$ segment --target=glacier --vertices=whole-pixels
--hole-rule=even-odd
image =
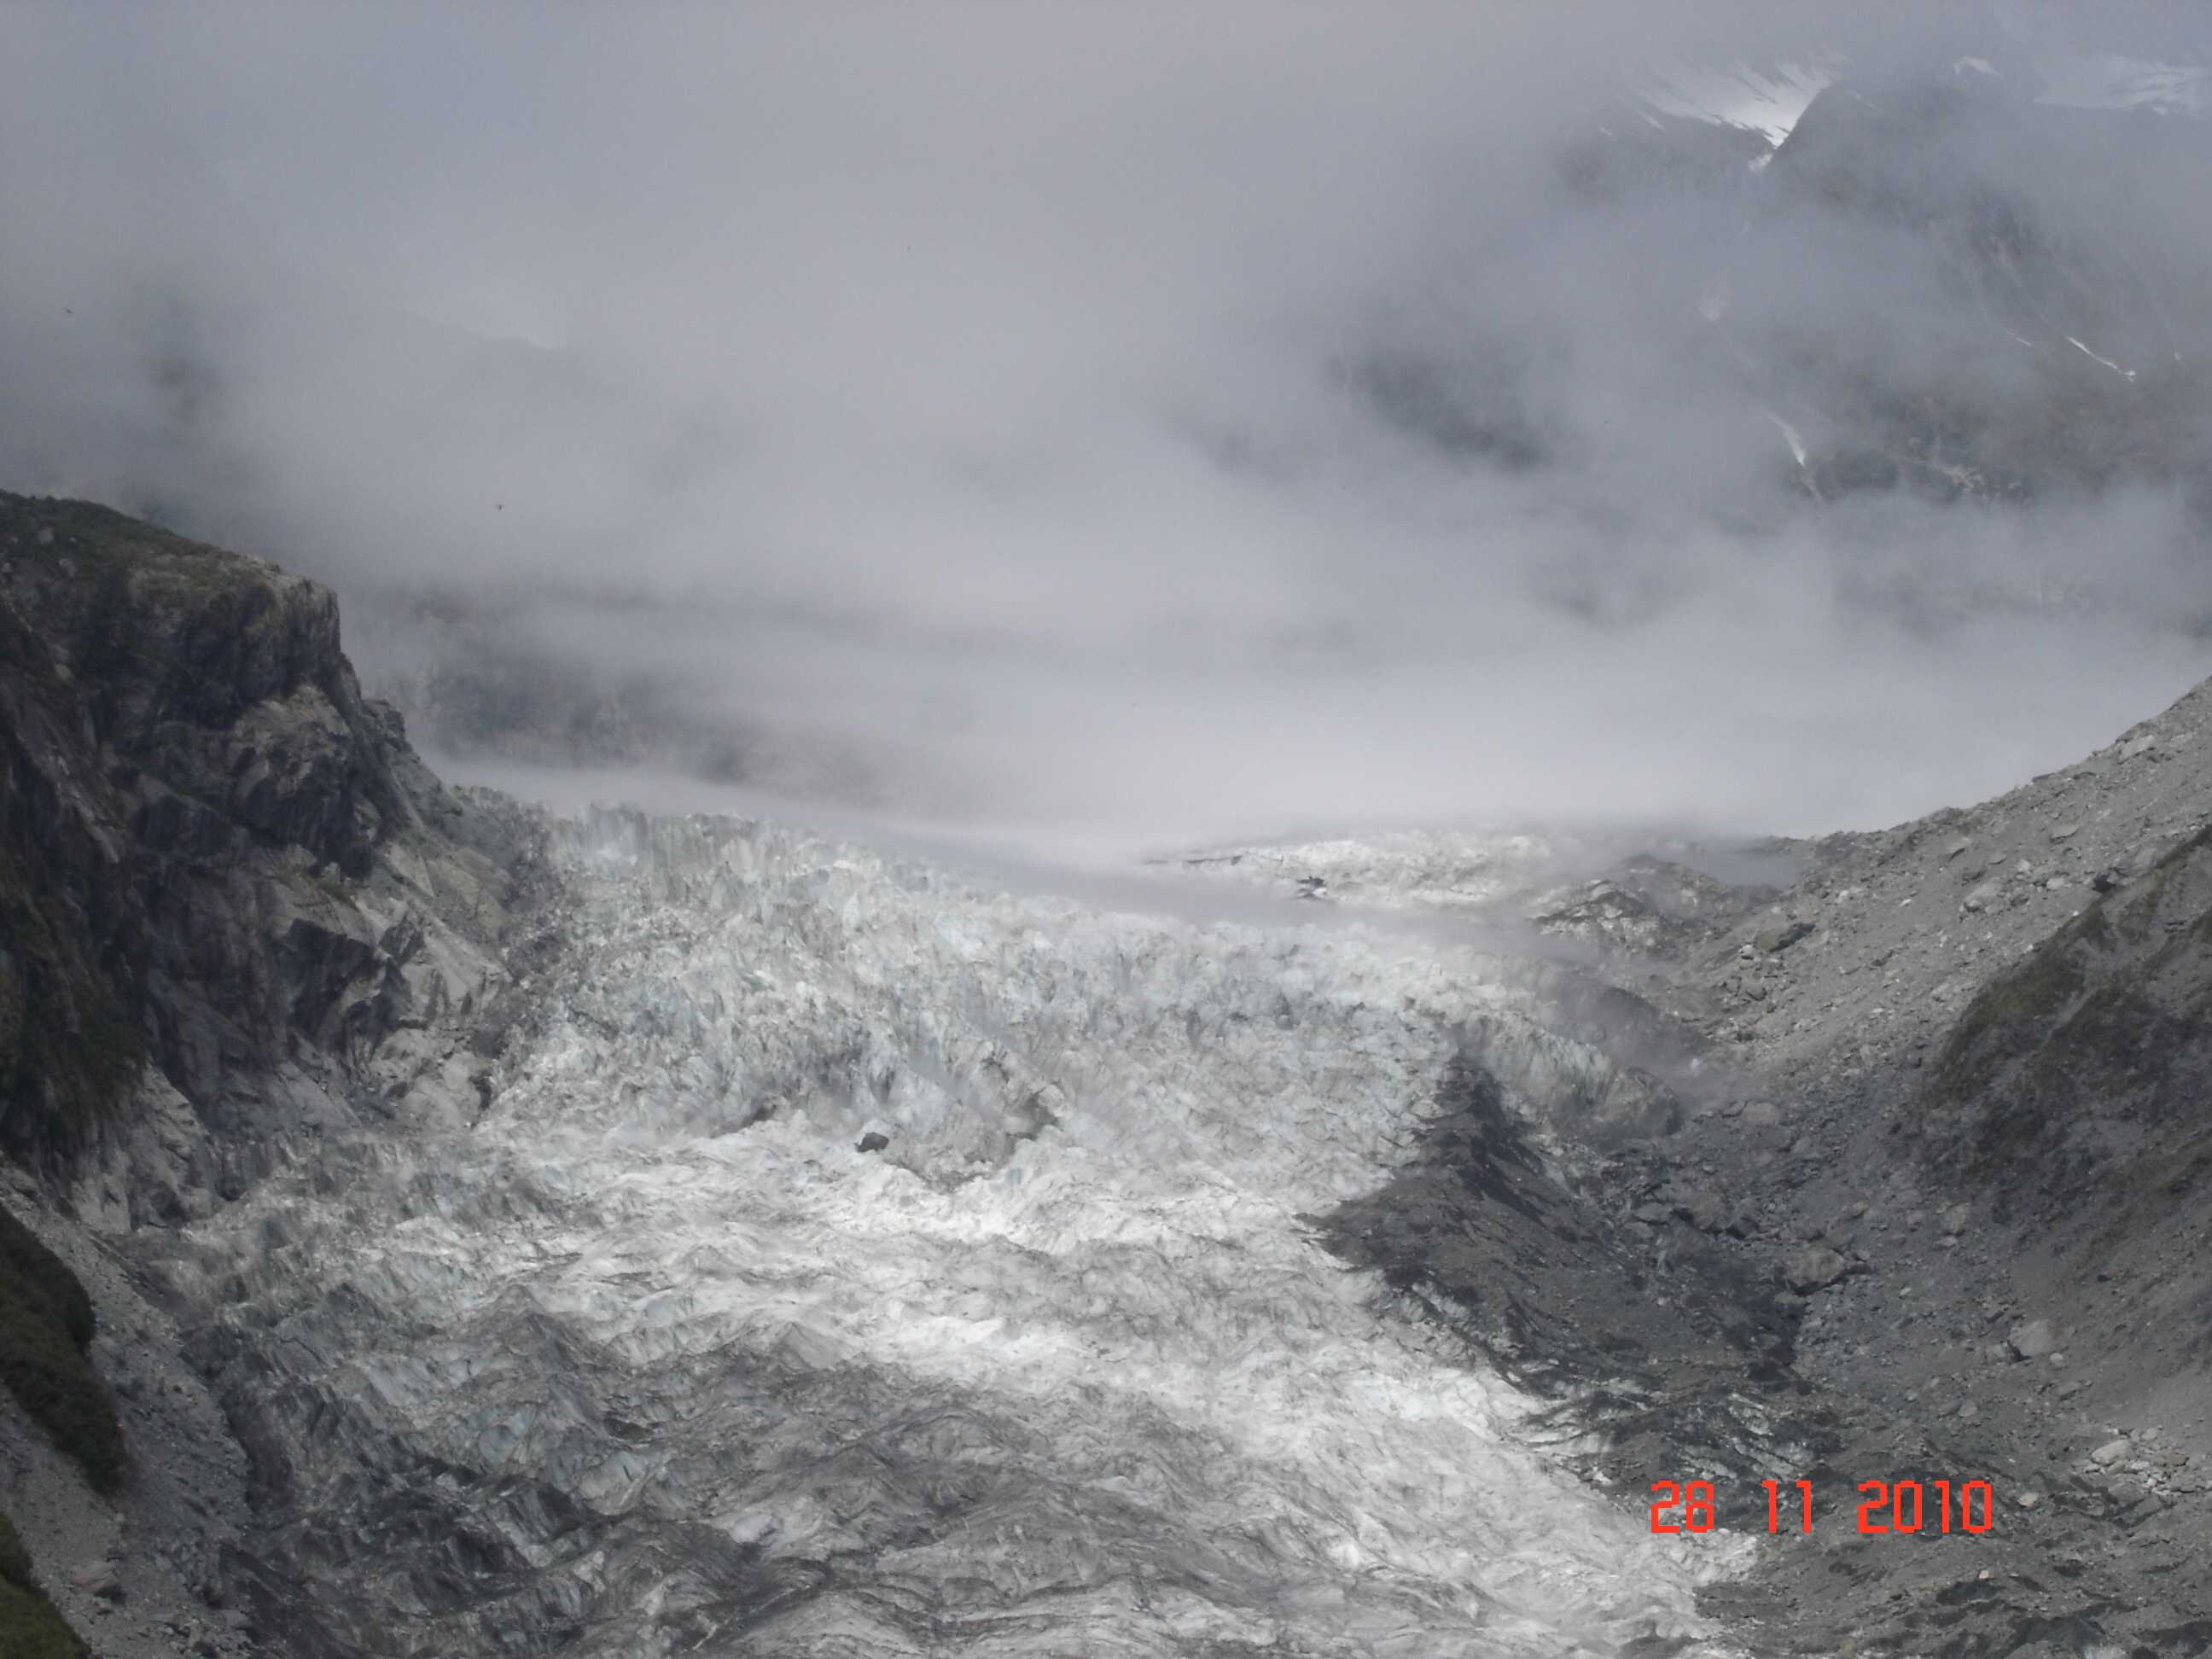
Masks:
[[[290,1482],[254,1550],[325,1640],[370,1651],[805,1655],[1615,1655],[1643,1638],[1727,1654],[1693,1605],[1698,1585],[1748,1565],[1747,1536],[1653,1536],[1643,1509],[1571,1474],[1534,1401],[1317,1243],[1312,1218],[1383,1183],[1455,1054],[1476,1055],[1539,1128],[1556,1112],[1632,1112],[1650,1085],[1548,1026],[1502,962],[1470,945],[1345,924],[1265,927],[1102,911],[757,822],[599,810],[557,828],[569,950],[532,993],[532,1028],[498,1062],[477,1110],[398,1109],[407,1133],[331,1131],[240,1202],[194,1227],[173,1273],[223,1306],[206,1358],[283,1448]],[[1469,872],[1393,845],[1370,861],[1464,896]]]

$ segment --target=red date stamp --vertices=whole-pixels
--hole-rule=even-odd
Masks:
[[[1955,1489],[1948,1480],[1877,1481],[1861,1482],[1856,1531],[1865,1534],[1943,1534],[1956,1529],[1978,1535],[1993,1528],[1996,1507],[1993,1487],[1987,1480],[1969,1480]],[[1652,1485],[1651,1530],[1656,1534],[1705,1533],[1714,1529],[1717,1520],[1715,1487],[1711,1482],[1661,1480]],[[1809,1534],[1814,1526],[1814,1491],[1811,1480],[1796,1480],[1792,1490],[1774,1480],[1765,1480],[1767,1532],[1790,1530]]]

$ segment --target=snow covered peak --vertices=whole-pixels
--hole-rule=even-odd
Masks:
[[[1783,60],[1756,66],[1739,58],[1723,66],[1674,64],[1662,71],[1644,94],[1644,102],[1662,114],[1745,128],[1761,133],[1774,146],[1782,143],[1812,100],[1843,71],[1844,62],[1835,54],[1818,51],[1800,60]]]
[[[2063,35],[2008,16],[1978,49],[1959,52],[1948,61],[1948,78],[2011,94],[2044,106],[2087,110],[2141,110],[2172,116],[2212,113],[2212,65],[2185,54],[2156,55],[2082,45],[2077,34]],[[1658,70],[1640,100],[1650,112],[1754,131],[1778,148],[1816,96],[1864,67],[1832,46],[1818,46],[1794,57],[1754,62],[1739,58],[1723,64],[1671,64]]]

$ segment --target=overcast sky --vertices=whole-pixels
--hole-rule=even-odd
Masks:
[[[1994,792],[2106,739],[2212,669],[2185,622],[2210,611],[2198,528],[2155,488],[1995,509],[1875,498],[1821,507],[1793,491],[1789,434],[1749,405],[1699,307],[1714,295],[1914,363],[1953,350],[1967,377],[2020,375],[1996,338],[1960,345],[1906,246],[1832,234],[1747,241],[1741,203],[1666,190],[1593,205],[1562,185],[1560,144],[1638,118],[1636,96],[1689,65],[1921,63],[1959,41],[2034,53],[2185,49],[2188,9],[2130,7],[2086,45],[2064,8],[1893,8],[1908,26],[1811,6],[929,4],[895,6],[34,9],[0,10],[0,483],[148,507],[336,582],[353,614],[423,585],[495,594],[530,638],[604,672],[654,674],[700,713],[775,732],[781,752],[851,757],[887,811],[1030,833],[1157,842],[1332,823],[1601,816],[1800,830],[1885,822]],[[1545,460],[1461,454],[1378,403],[1376,374],[1436,364],[1480,408],[1493,389]],[[2085,179],[2123,240],[2154,231],[2181,271],[2208,248],[2203,192],[2166,191],[2163,151],[2120,180]],[[404,640],[362,625],[351,635],[372,683],[406,656]]]

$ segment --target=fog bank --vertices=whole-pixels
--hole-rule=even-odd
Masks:
[[[244,6],[0,14],[0,487],[93,495],[331,580],[366,678],[415,701],[465,769],[522,755],[711,770],[784,797],[1025,838],[1152,845],[1316,826],[1574,818],[1800,830],[1883,823],[1992,793],[2097,744],[2210,672],[2197,364],[2211,348],[2203,123],[2185,108],[2205,43],[2185,8],[2119,8],[2100,34],[2061,9],[1962,4],[1907,23],[1817,7],[1705,4],[1655,21],[1644,8],[920,7],[384,9],[335,15]],[[1913,175],[1929,201],[2021,191],[2020,282],[1979,287],[1955,238],[1836,190],[1895,176],[1879,149],[1931,73],[1972,102]],[[1798,157],[1770,147],[1826,84],[1866,88],[1873,140],[1815,104]],[[526,662],[437,730],[467,666]],[[610,712],[586,740],[562,696]]]

